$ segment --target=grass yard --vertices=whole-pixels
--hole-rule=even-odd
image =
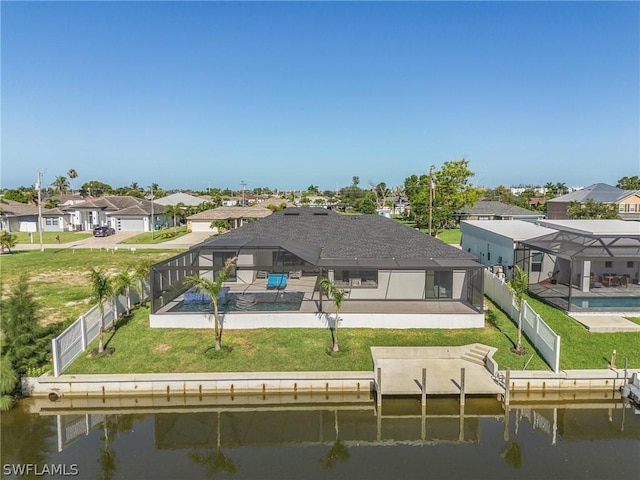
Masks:
[[[499,347],[495,357],[501,367],[509,366],[513,369],[522,369],[535,350],[526,343],[528,354],[522,357],[511,353],[512,342],[516,337],[516,327],[500,310],[492,309],[488,326],[482,329],[454,330],[415,329],[406,330],[341,328],[338,332],[341,351],[330,355],[326,352],[331,348],[331,335],[329,329],[279,329],[227,330],[223,333],[222,344],[232,348],[232,352],[204,352],[213,342],[213,330],[151,329],[148,325],[148,308],[136,309],[133,317],[123,321],[115,332],[106,334],[107,346],[116,348],[111,357],[88,357],[82,354],[65,373],[73,374],[88,373],[132,373],[254,371],[309,371],[372,370],[371,346],[427,346],[462,345],[477,342]],[[529,364],[528,369],[549,369],[535,353]]]
[[[640,332],[602,333],[591,333],[579,323],[564,313],[534,298],[527,298],[527,301],[534,309],[557,334],[561,336],[561,349],[560,364],[562,369],[575,369],[608,368],[613,350],[617,351],[617,367],[624,367],[624,358],[628,359],[629,368],[640,368]],[[630,319],[638,324],[638,319]]]
[[[41,306],[42,324],[49,323],[71,322],[91,307],[90,301],[91,293],[90,283],[87,274],[92,267],[98,267],[110,272],[118,273],[145,260],[155,262],[179,253],[174,250],[139,250],[134,253],[127,250],[75,249],[64,248],[62,249],[47,249],[43,252],[39,251],[21,251],[1,257],[0,279],[2,286],[2,294],[6,295],[20,272],[25,271],[29,272],[30,286]]]
[[[189,233],[186,227],[182,227],[178,227],[176,232],[173,228],[169,228],[153,232],[145,232],[126,239],[119,243],[128,244],[157,244],[176,239]]]
[[[54,244],[58,243],[63,244],[70,243],[93,236],[91,232],[43,232],[43,243],[48,244]],[[13,232],[11,233],[17,237],[17,243],[26,244],[32,243],[38,245],[40,241],[38,232],[33,232],[31,239],[29,232]],[[60,242],[55,238],[59,235]]]

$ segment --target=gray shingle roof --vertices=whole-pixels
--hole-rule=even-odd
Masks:
[[[602,183],[597,183],[580,190],[577,190],[568,194],[549,200],[546,202],[559,203],[567,203],[574,202],[583,203],[590,199],[602,203],[614,203],[634,193],[634,190],[625,190]]]
[[[483,201],[485,200],[476,202],[473,206],[465,207],[455,213],[465,215],[484,215],[507,216],[530,216],[541,215],[540,212],[530,210],[514,205],[507,204],[496,201]]]
[[[212,248],[232,248],[240,245],[249,246],[254,241],[266,246],[287,246],[309,254],[311,258],[304,258],[312,263],[316,263],[312,258],[319,252],[318,265],[325,266],[353,265],[362,267],[381,268],[433,266],[476,266],[475,257],[432,237],[390,219],[375,215],[343,215],[321,208],[289,208],[225,234],[201,245]]]

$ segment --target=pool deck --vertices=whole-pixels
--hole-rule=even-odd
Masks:
[[[639,306],[634,307],[620,306],[596,307],[583,307],[572,304],[570,314],[591,314],[625,316],[640,316],[640,285],[631,284],[627,286],[598,287],[592,288],[587,292],[581,291],[577,286],[573,286],[571,292],[572,299],[578,298],[588,300],[610,299],[617,298],[622,302],[626,299],[630,300],[633,299],[639,301]],[[529,290],[533,295],[544,301],[565,311],[569,311],[568,299],[569,293],[569,286],[565,284],[554,284],[538,283],[530,285]]]

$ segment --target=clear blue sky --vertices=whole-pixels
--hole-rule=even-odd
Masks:
[[[613,184],[623,175],[640,175],[640,3],[636,2],[263,2],[24,2],[1,2],[2,65],[2,188],[34,184],[37,168],[45,172],[45,186],[74,167],[79,174],[74,186],[96,179],[117,187],[135,182],[144,187],[155,181],[163,188],[206,189],[209,185],[233,189],[261,187],[302,190],[312,183],[328,190],[348,185],[358,175],[362,186],[383,181],[390,186],[401,185],[408,175],[425,173],[430,166],[466,157],[476,174],[472,183],[487,186],[564,182],[568,185]]]

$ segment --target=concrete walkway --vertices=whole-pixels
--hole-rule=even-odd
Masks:
[[[640,332],[640,325],[637,324],[619,315],[609,314],[598,315],[592,314],[571,314],[570,316],[587,328],[589,332],[596,333],[630,332]]]

